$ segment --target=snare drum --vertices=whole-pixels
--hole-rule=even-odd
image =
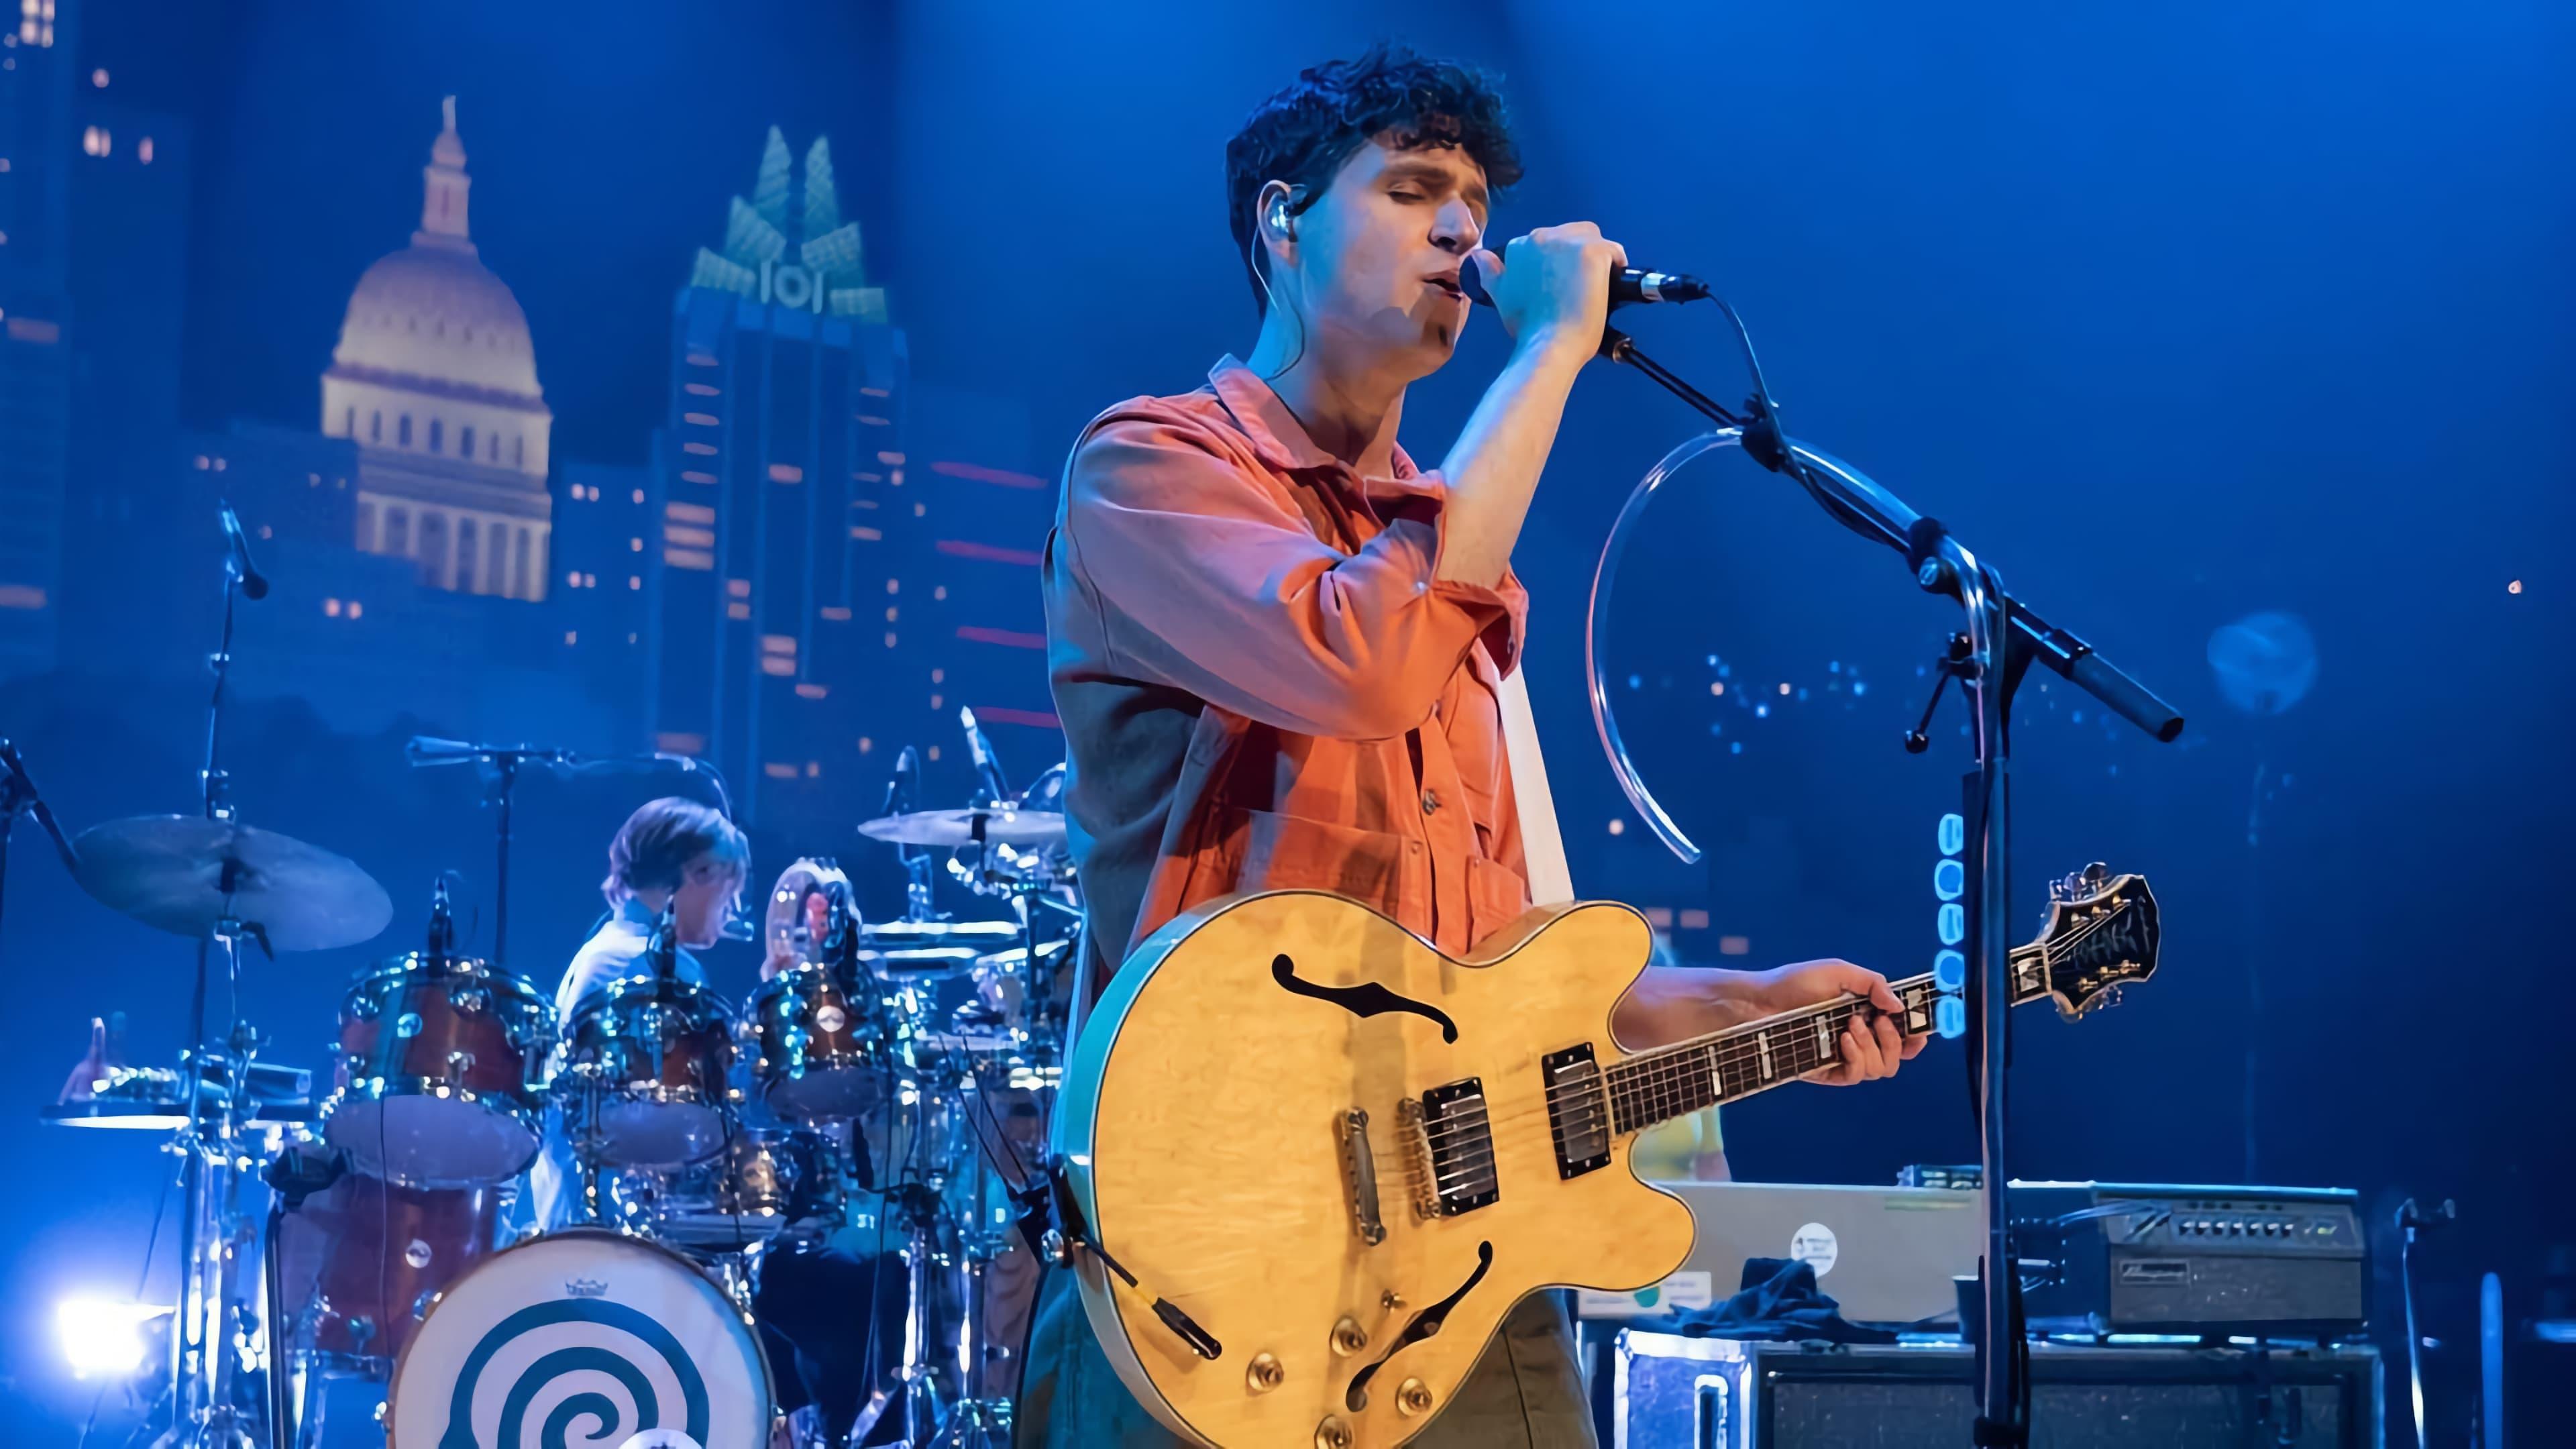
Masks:
[[[764,1449],[770,1440],[773,1404],[767,1361],[743,1310],[701,1270],[665,1248],[612,1233],[577,1229],[542,1236],[497,1254],[440,1296],[395,1366],[385,1418],[389,1442],[403,1449],[435,1449],[442,1445],[689,1445],[696,1449]]]
[[[802,1128],[741,1129],[710,1161],[678,1171],[659,1189],[647,1232],[652,1238],[692,1252],[725,1252],[762,1242],[796,1226],[838,1227],[846,1212],[848,1193],[837,1148],[821,1134]]]
[[[537,1082],[553,1040],[553,1010],[528,981],[479,960],[413,952],[387,961],[358,977],[345,996],[340,1017],[337,1089],[324,1108],[324,1135],[364,1173],[416,1188],[455,1188],[502,1182],[527,1168],[543,1139]]]
[[[734,1013],[721,997],[703,984],[648,975],[624,977],[601,988],[575,1007],[565,1025],[563,1066],[553,1085],[570,1147],[583,1160],[601,1165],[675,1167],[701,1162],[723,1148],[736,1099],[728,1080],[733,1059]]]
[[[783,971],[753,992],[742,1026],[742,1044],[765,1102],[779,1117],[806,1123],[854,1119],[884,1101],[889,1074],[883,1030],[869,994],[851,989],[839,970],[824,964],[805,964]]]

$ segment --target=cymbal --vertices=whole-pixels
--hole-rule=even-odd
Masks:
[[[899,944],[928,945],[981,940],[1017,940],[1022,934],[1022,927],[1016,922],[1005,920],[950,920],[916,921],[898,918],[864,923],[861,929],[862,939],[881,945]]]
[[[382,886],[351,860],[279,833],[197,816],[157,815],[103,822],[81,833],[74,842],[83,889],[102,904],[162,931],[202,938],[225,916],[262,928],[272,949],[282,951],[321,950],[362,943],[381,933],[392,918],[392,902]]]
[[[892,843],[939,848],[958,848],[977,843],[979,822],[982,841],[1021,847],[1061,845],[1066,842],[1066,822],[1062,813],[997,807],[921,811],[869,820],[856,827],[862,835]]]

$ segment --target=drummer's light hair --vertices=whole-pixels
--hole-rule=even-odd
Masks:
[[[696,801],[677,797],[665,797],[645,803],[628,818],[608,847],[609,870],[601,888],[609,904],[616,907],[642,890],[676,890],[683,882],[688,864],[703,854],[713,853],[720,859],[748,870],[750,855],[748,837],[718,810]]]

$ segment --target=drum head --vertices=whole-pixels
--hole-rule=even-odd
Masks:
[[[657,1246],[595,1230],[571,1230],[535,1239],[497,1255],[446,1291],[413,1336],[396,1368],[386,1415],[389,1449],[531,1449],[541,1445],[684,1446],[688,1449],[766,1449],[772,1405],[768,1370],[753,1330],[719,1288],[686,1261]]]

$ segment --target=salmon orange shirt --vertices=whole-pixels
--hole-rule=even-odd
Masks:
[[[1144,937],[1176,915],[1227,893],[1281,887],[1321,888],[1366,902],[1452,955],[1523,913],[1530,902],[1495,689],[1521,648],[1527,596],[1508,574],[1494,589],[1437,580],[1446,483],[1396,452],[1391,478],[1365,478],[1317,447],[1267,384],[1229,356],[1197,392],[1125,402],[1096,418],[1074,447],[1044,565],[1051,683],[1069,747],[1067,806],[1101,980]]]

